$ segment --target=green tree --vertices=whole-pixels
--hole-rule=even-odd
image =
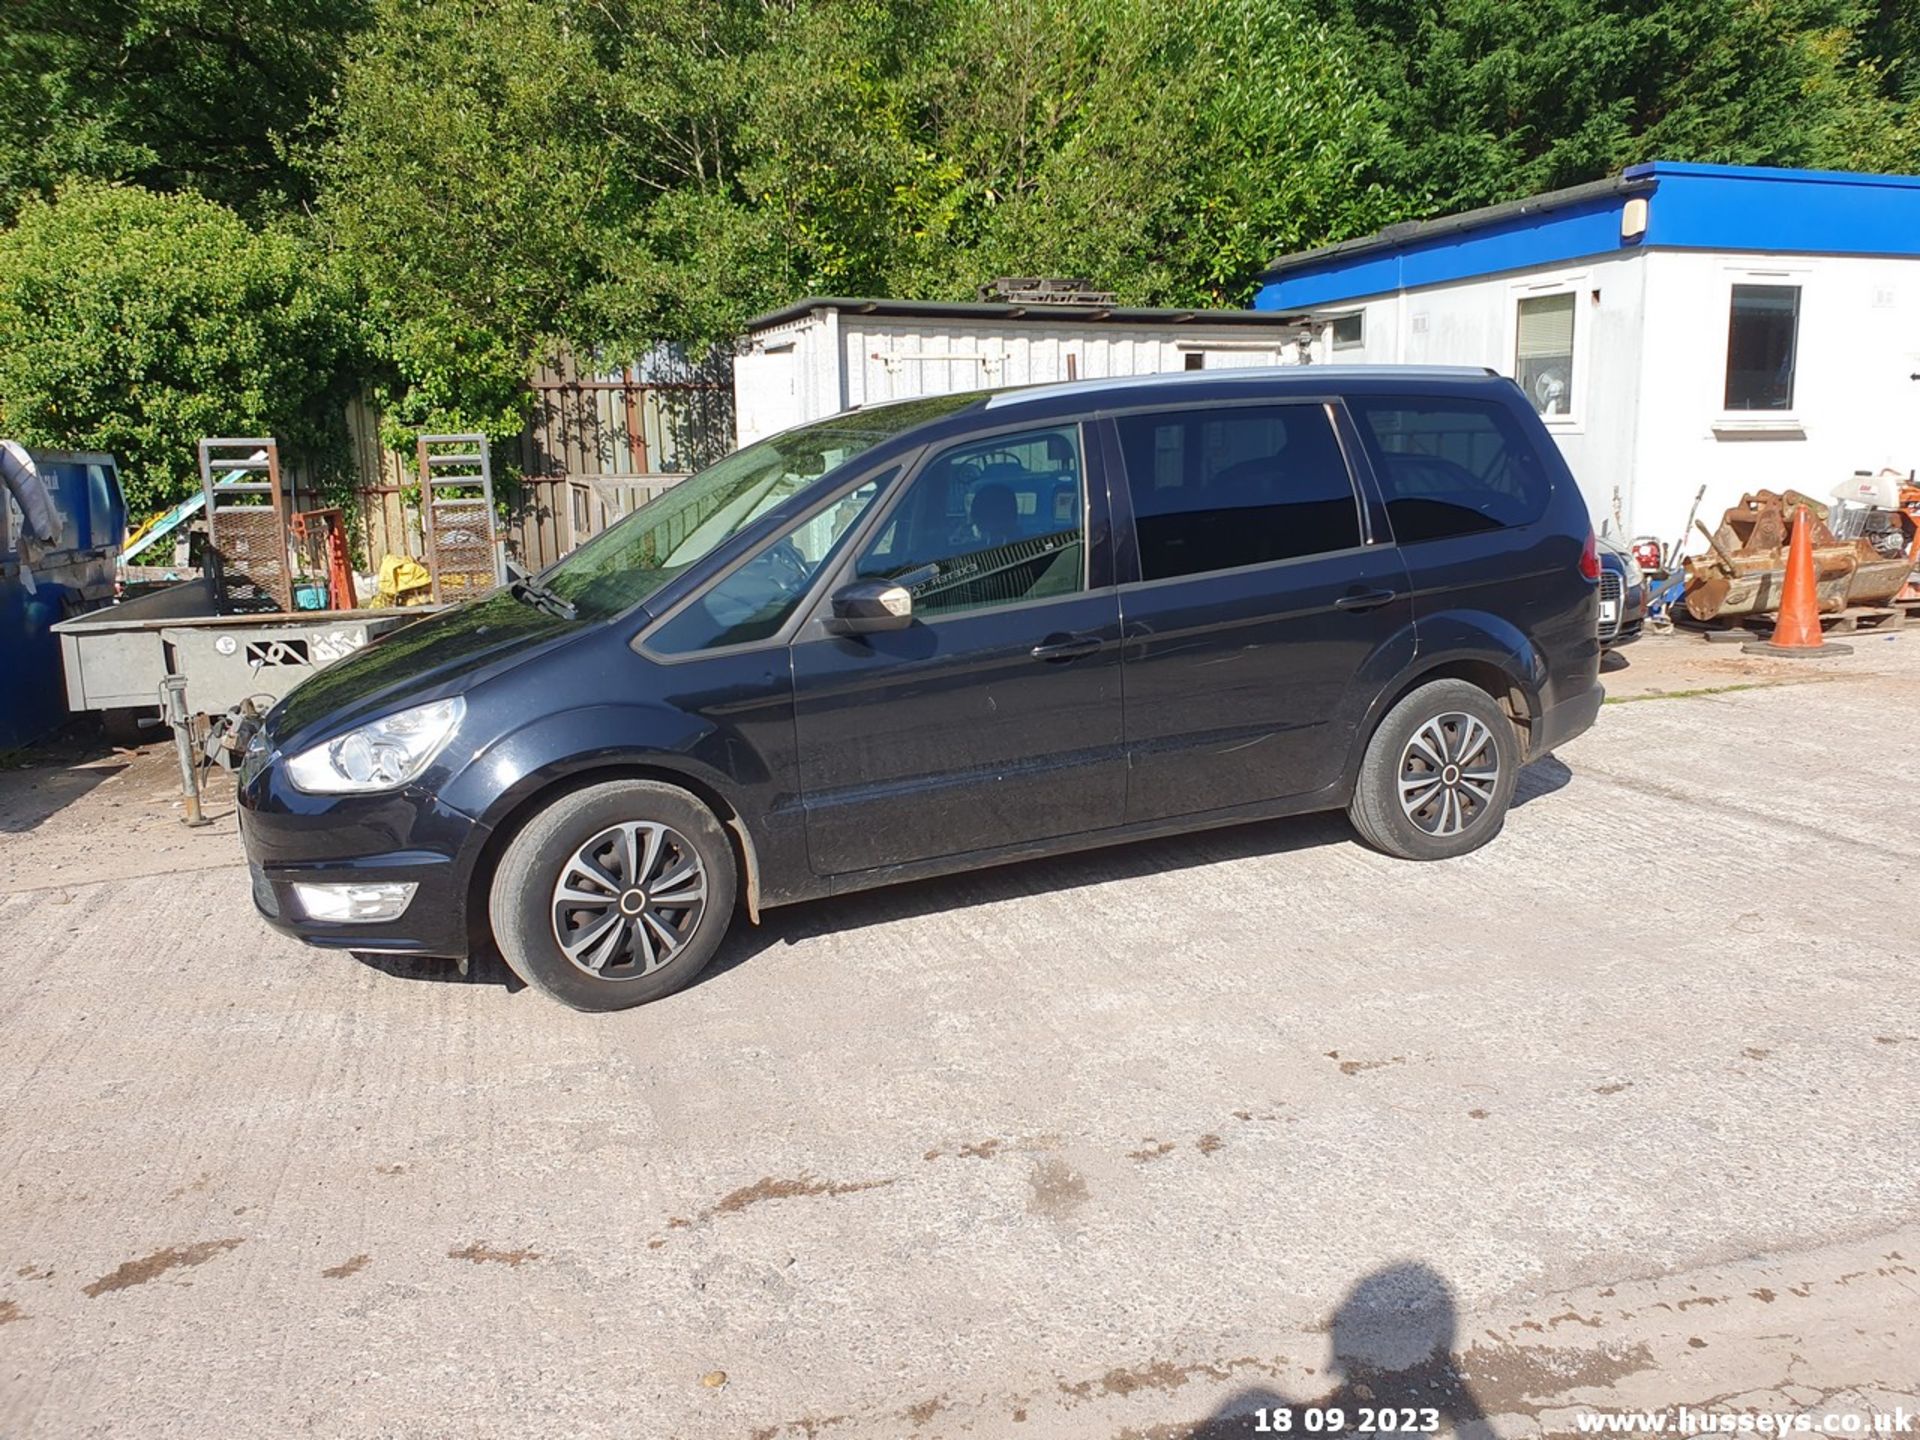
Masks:
[[[730,197],[738,208],[732,244],[750,245],[759,253],[750,284],[737,288],[734,308],[749,311],[784,304],[798,293],[855,294],[884,291],[894,275],[909,268],[926,237],[913,212],[915,181],[925,167],[939,163],[918,131],[908,76],[939,32],[939,8],[900,0],[850,0],[841,4],[803,5],[772,14],[757,45],[741,62],[737,162]]]
[[[314,123],[330,139],[311,154],[321,229],[365,290],[365,315],[391,365],[384,391],[395,434],[425,423],[508,435],[520,425],[528,371],[562,342],[615,363],[656,340],[726,342],[748,316],[812,292],[962,298],[999,273],[1085,274],[1137,304],[1243,304],[1269,257],[1405,219],[1589,180],[1645,158],[1889,167],[1914,163],[1907,85],[1913,0],[1547,0],[1533,8],[1488,0],[1191,0],[372,0],[370,23],[351,40],[338,94]]]
[[[762,269],[779,280],[769,304],[809,290],[970,298],[978,285],[1004,273],[1087,274],[1134,303],[1239,304],[1273,247],[1356,230],[1392,217],[1388,196],[1354,179],[1382,122],[1332,33],[1285,0],[1199,0],[1177,7],[1136,0],[943,0],[931,5],[870,4],[795,9],[755,58],[742,139],[741,197],[768,238]]]
[[[1356,176],[1384,135],[1383,119],[1334,33],[1286,0],[1196,0],[1174,8],[1143,0],[1022,0],[1002,6],[957,5],[946,43],[929,67],[934,153],[949,158],[950,191],[928,209],[953,218],[949,233],[929,260],[951,292],[1003,273],[1081,273],[1108,285],[1133,304],[1240,304],[1250,295],[1253,278],[1276,249],[1343,237],[1394,217],[1393,196]]]
[[[619,0],[379,0],[374,23],[351,48],[338,101],[327,114],[334,136],[315,159],[323,231],[365,288],[368,318],[391,365],[380,391],[393,441],[420,426],[477,429],[505,438],[520,428],[529,371],[564,341],[586,348],[606,344],[659,312],[655,293],[671,265],[648,252],[638,233],[649,204],[673,207],[698,234],[703,199],[733,165],[724,113],[729,57],[706,53],[725,38],[697,30],[698,5],[660,5],[648,14]],[[654,334],[683,335],[697,325],[669,323]]]
[[[196,442],[209,435],[268,434],[330,476],[341,455],[343,405],[356,341],[350,300],[309,246],[287,232],[254,230],[231,211],[195,195],[164,196],[131,187],[76,182],[51,201],[30,200],[13,228],[0,234],[0,422],[7,434],[40,445],[108,450],[118,457],[130,507],[136,515],[178,501],[198,486]]]
[[[1467,208],[1600,177],[1642,160],[1661,159],[1748,164],[1873,168],[1911,162],[1896,102],[1884,93],[1866,40],[1874,22],[1870,7],[1847,0],[1549,0],[1528,7],[1486,0],[1342,0],[1343,17],[1386,104],[1392,138],[1376,152],[1371,172],[1430,212]]]
[[[1909,101],[1920,99],[1920,0],[1878,0],[1859,28],[1862,61],[1880,81],[1882,93]]]
[[[194,189],[259,219],[304,202],[307,192],[288,151],[307,137],[315,104],[330,93],[346,38],[365,21],[368,0],[8,0],[0,34],[0,217],[12,215],[29,194],[49,196],[61,181],[77,177],[129,181],[159,191]]]

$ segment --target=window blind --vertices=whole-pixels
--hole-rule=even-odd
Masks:
[[[1519,303],[1516,355],[1521,359],[1570,355],[1573,347],[1574,297],[1571,293],[1557,295],[1523,298]]]

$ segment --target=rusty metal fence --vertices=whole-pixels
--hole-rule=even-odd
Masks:
[[[517,556],[532,569],[547,564],[680,479],[724,456],[733,447],[734,413],[730,358],[719,354],[695,364],[674,348],[659,347],[641,362],[606,371],[585,370],[569,355],[542,369],[533,381],[534,409],[519,446],[520,506],[511,530]]]

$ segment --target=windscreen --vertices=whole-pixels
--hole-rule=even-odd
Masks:
[[[980,402],[976,392],[919,399],[837,416],[780,433],[739,451],[668,490],[549,568],[539,579],[574,607],[582,619],[606,618],[632,607],[769,510],[864,452],[908,430]]]

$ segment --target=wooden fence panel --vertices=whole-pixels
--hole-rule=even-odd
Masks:
[[[357,397],[347,407],[347,423],[358,481],[356,514],[353,524],[361,551],[360,564],[376,573],[384,556],[391,554],[414,558],[423,552],[417,507],[405,505],[405,493],[415,485],[404,458],[380,443],[379,416],[365,397]]]
[[[550,563],[688,474],[713,462],[732,450],[734,417],[730,357],[718,353],[697,364],[662,346],[641,362],[603,373],[584,372],[573,354],[562,355],[535,375],[531,418],[519,441],[520,501],[509,523],[509,546],[530,567]]]
[[[734,422],[730,357],[717,353],[696,364],[669,347],[660,347],[641,362],[603,373],[583,372],[576,358],[565,353],[534,376],[529,422],[515,443],[496,452],[496,473],[518,471],[497,487],[508,503],[504,530],[509,556],[528,569],[541,569],[689,474],[722,457],[733,448]],[[364,566],[376,569],[386,553],[418,558],[423,554],[417,503],[408,503],[417,486],[405,460],[380,444],[378,415],[364,398],[347,407],[359,483],[356,529]]]

